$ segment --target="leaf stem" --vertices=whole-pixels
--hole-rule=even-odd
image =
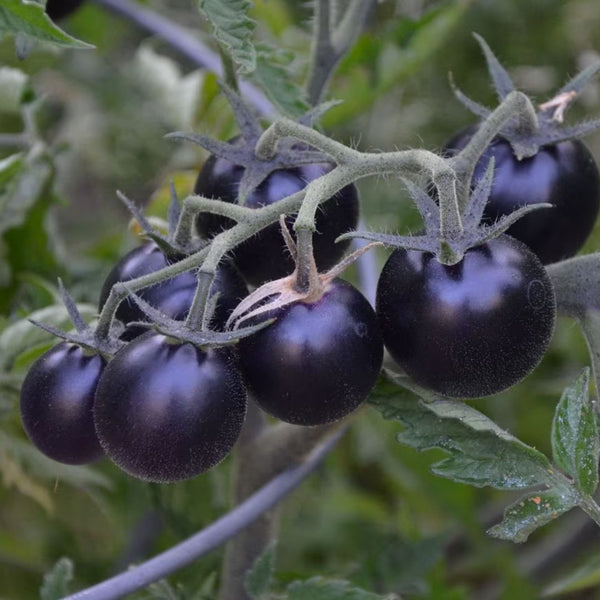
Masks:
[[[313,35],[311,50],[310,67],[306,85],[308,100],[313,107],[320,103],[336,66],[351,47],[363,28],[368,14],[377,0],[350,0],[343,16],[337,26],[333,25],[332,20],[337,17],[332,0],[316,0],[315,5]]]

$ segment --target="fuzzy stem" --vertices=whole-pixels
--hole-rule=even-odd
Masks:
[[[300,292],[307,292],[313,288],[318,280],[318,275],[313,252],[313,231],[309,229],[296,230],[297,244],[296,274],[295,289]]]
[[[319,103],[325,86],[331,74],[333,66],[331,59],[334,53],[331,43],[331,0],[316,0],[314,11],[314,21],[310,60],[310,64],[306,88],[309,103],[313,106]]]
[[[467,206],[470,192],[470,184],[476,164],[494,137],[499,133],[506,122],[511,119],[517,117],[520,129],[524,134],[537,132],[539,125],[536,110],[527,96],[519,91],[510,92],[499,106],[483,121],[465,148],[456,156],[450,159],[450,164],[456,171],[458,175],[458,199],[461,212]]]
[[[360,157],[361,153],[346,146],[309,127],[300,124],[287,118],[283,118],[271,124],[258,140],[255,150],[256,156],[261,159],[268,160],[274,157],[277,152],[277,147],[280,139],[287,137],[293,137],[302,141],[328,155],[338,164],[342,164],[353,158]]]
[[[186,321],[186,326],[193,330],[204,329],[207,320],[205,316],[206,309],[210,295],[210,291],[215,275],[215,270],[206,270],[203,266],[198,272],[198,282],[192,303]]]

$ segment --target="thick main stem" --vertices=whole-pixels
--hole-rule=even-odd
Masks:
[[[345,425],[338,423],[316,427],[306,427],[284,424],[263,428],[251,435],[236,449],[233,485],[233,502],[238,505],[280,472],[301,461],[318,443]],[[222,571],[222,581],[218,600],[252,600],[245,588],[246,574],[260,555],[266,550],[277,535],[279,520],[279,511],[275,508],[265,512],[249,527],[242,532],[228,544]]]

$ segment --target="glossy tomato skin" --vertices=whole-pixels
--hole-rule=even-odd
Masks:
[[[157,285],[142,289],[138,293],[141,298],[173,319],[183,320],[187,316],[195,294],[197,282],[196,271],[188,271]],[[171,262],[155,243],[150,242],[137,247],[124,256],[115,266],[106,278],[101,291],[99,305],[100,310],[107,299],[114,284],[120,281],[127,281],[156,271],[168,266]],[[246,296],[248,292],[245,282],[235,267],[228,261],[223,261],[219,266],[213,286],[212,294],[219,292],[217,303],[211,325],[216,329],[222,329],[229,316],[240,300]],[[125,299],[118,307],[116,317],[125,324],[135,321],[143,321],[148,320],[132,299]],[[139,328],[129,328],[128,340],[144,331]]]
[[[313,303],[297,302],[270,312],[259,319],[278,318],[275,323],[249,337],[240,340],[238,347],[242,371],[252,397],[267,412],[285,422],[301,425],[317,425],[332,422],[345,416],[358,407],[371,391],[381,367],[383,354],[382,340],[375,313],[365,298],[351,285],[341,280],[334,280],[328,287],[321,299]]]
[[[359,210],[358,194],[355,186],[351,185],[344,188],[332,198],[322,204],[316,218],[316,232],[313,238],[314,254],[319,271],[325,271],[337,263],[349,246],[349,240],[335,244],[335,239],[340,235],[356,228]],[[232,254],[235,263],[247,281],[255,286],[288,275],[294,270],[294,263],[284,243],[279,224],[272,224],[236,248]],[[272,204],[302,189],[311,181],[330,171],[334,165],[323,163],[306,165],[290,169],[273,171],[247,198],[246,207],[255,208]],[[245,169],[219,157],[211,156],[206,162],[197,179],[194,192],[209,198],[219,199],[231,203],[236,202],[239,184]],[[200,235],[209,238],[232,226],[232,220],[203,212],[197,219],[197,228]],[[287,218],[288,229],[293,226],[294,218]]]
[[[83,0],[47,0],[46,7],[46,12],[52,20],[58,20],[66,17],[78,9],[83,4]]]
[[[537,257],[523,244],[505,234],[482,245],[468,250],[461,262],[452,266],[444,266],[431,254],[400,249],[393,252],[382,270],[378,284],[376,305],[385,345],[394,360],[420,385],[435,392],[452,397],[480,397],[500,392],[521,380],[538,365],[551,339],[555,323],[556,305],[552,283]]]
[[[493,187],[484,214],[484,222],[491,223],[525,205],[543,203],[550,203],[554,208],[542,209],[523,217],[508,229],[507,233],[528,245],[545,265],[576,255],[592,232],[597,217],[600,200],[600,179],[594,158],[584,144],[578,140],[567,141],[542,147],[534,157],[517,160],[508,141],[502,138],[495,138],[477,163],[474,174],[474,181],[478,180],[483,174],[490,158],[494,158],[495,166]],[[446,153],[455,153],[466,146],[476,129],[472,127],[461,132],[446,144]]]
[[[98,387],[94,409],[97,434],[108,457],[126,472],[140,479],[157,482],[174,482],[199,475],[220,462],[229,452],[240,434],[246,411],[246,393],[233,353],[227,348],[204,351],[189,343],[177,343],[158,333],[147,332],[124,347],[107,366]]]
[[[92,410],[95,391],[101,375],[105,367],[105,360],[100,355],[87,355],[81,347],[65,342],[61,342],[41,356],[31,367],[22,385],[20,400],[20,407],[23,426],[29,438],[39,450],[47,456],[57,461],[68,464],[85,464],[101,458],[104,454],[96,436]]]

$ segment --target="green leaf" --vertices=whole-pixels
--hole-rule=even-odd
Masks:
[[[256,24],[257,23],[247,15],[253,3],[248,0],[199,0],[199,6],[213,26],[213,33],[218,42],[227,50],[235,64],[239,67],[240,72],[247,74],[253,72],[256,68],[257,57],[252,38]]]
[[[394,595],[383,596],[369,592],[359,588],[353,587],[351,583],[341,580],[329,580],[322,577],[315,577],[305,581],[296,581],[289,585],[287,589],[286,600],[393,600],[398,597]]]
[[[20,320],[6,327],[0,334],[0,371],[9,371],[17,358],[22,354],[42,344],[46,344],[54,339],[49,333],[34,325],[28,320],[32,319],[59,329],[72,329],[66,308],[62,305],[53,305],[34,312],[26,319]],[[90,320],[97,314],[97,308],[89,304],[77,304],[78,309],[84,318]]]
[[[558,466],[574,478],[577,488],[584,493],[590,495],[594,493],[598,484],[598,460],[600,452],[600,443],[596,420],[589,394],[590,369],[585,369],[573,385],[565,389],[555,412],[552,429],[552,439],[553,457]]]
[[[245,581],[245,588],[248,594],[255,600],[259,600],[265,597],[269,589],[271,583],[274,567],[276,542],[272,542],[262,555],[257,558],[252,567],[246,574]]]
[[[261,44],[258,49],[256,70],[252,73],[251,78],[264,91],[268,98],[286,114],[292,117],[299,117],[307,111],[308,107],[305,97],[304,91],[291,77],[289,66],[294,59],[293,53],[275,49],[265,44]]]
[[[73,578],[74,567],[72,561],[68,558],[62,557],[48,573],[44,575],[43,583],[40,589],[40,600],[59,600],[68,595],[69,591],[68,587]]]
[[[77,49],[92,49],[92,46],[69,35],[56,26],[46,14],[43,5],[29,0],[3,0],[0,6],[0,35],[6,33],[20,35],[21,39],[30,38],[62,47]]]
[[[550,522],[577,505],[578,498],[574,492],[569,493],[568,489],[563,490],[551,489],[540,492],[533,492],[524,496],[505,510],[502,522],[488,530],[488,534],[494,537],[519,543],[526,541],[529,535],[538,528]]]
[[[499,489],[517,489],[542,485],[547,481],[552,469],[551,464],[545,456],[500,428],[486,416],[464,403],[447,399],[421,400],[398,386],[402,379],[389,375],[380,379],[369,401],[381,412],[384,418],[400,421],[406,427],[398,436],[398,441],[419,450],[439,448],[449,453],[450,457],[433,465],[432,472],[440,476],[478,487],[489,486]]]

